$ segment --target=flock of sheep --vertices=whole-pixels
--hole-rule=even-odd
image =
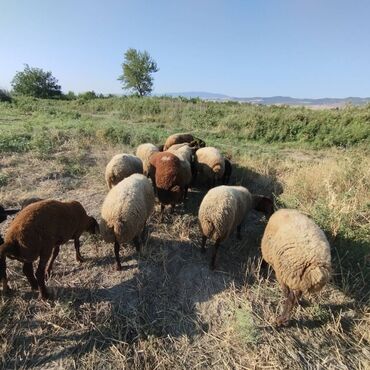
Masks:
[[[64,202],[49,200],[32,199],[25,204],[8,227],[4,240],[0,237],[0,276],[4,293],[9,291],[6,270],[6,257],[23,262],[23,271],[33,289],[38,290],[42,299],[49,298],[44,279],[50,275],[54,261],[58,255],[60,246],[69,240],[74,239],[77,261],[82,261],[79,238],[83,232],[100,233],[106,242],[113,243],[117,270],[121,269],[119,251],[121,246],[131,241],[140,252],[146,222],[153,211],[156,197],[161,205],[162,216],[166,205],[170,205],[173,213],[176,204],[186,201],[188,188],[196,182],[206,182],[212,187],[204,197],[200,205],[198,214],[200,230],[202,235],[202,252],[204,252],[207,239],[213,240],[214,246],[210,268],[215,269],[219,245],[236,230],[239,239],[242,223],[247,213],[252,209],[263,212],[269,220],[262,239],[261,248],[263,259],[272,266],[285,296],[282,312],[277,319],[277,325],[288,325],[292,309],[302,294],[320,291],[330,278],[331,272],[330,246],[322,230],[308,217],[293,209],[281,209],[275,212],[272,200],[267,197],[251,193],[244,186],[227,186],[232,170],[231,162],[225,158],[217,148],[206,146],[205,142],[189,134],[176,134],[170,136],[161,148],[149,143],[143,144],[137,148],[136,155],[120,154],[113,157],[106,167],[105,178],[109,191],[102,205],[100,226],[93,217],[89,216],[78,201]],[[19,210],[6,210],[0,206],[0,223]],[[32,263],[38,259],[39,263],[35,275]],[[224,185],[216,186],[220,181]]]

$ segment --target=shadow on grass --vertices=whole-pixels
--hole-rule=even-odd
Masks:
[[[244,267],[241,263],[231,267],[226,263],[222,263],[222,271],[211,271],[208,266],[209,258],[202,255],[197,245],[189,242],[166,240],[151,237],[150,249],[146,257],[137,260],[138,271],[129,278],[108,288],[85,288],[55,287],[56,303],[71,304],[76,316],[90,328],[82,333],[78,331],[67,335],[24,335],[14,338],[13,351],[20,347],[26,348],[37,341],[47,340],[52,342],[51,347],[61,341],[74,343],[52,353],[44,354],[37,353],[28,357],[25,366],[43,366],[70,356],[81,356],[97,349],[104,351],[116,343],[132,344],[140,340],[144,340],[152,336],[165,338],[169,336],[175,337],[186,336],[190,339],[207,331],[209,323],[200,319],[196,305],[209,301],[213,296],[222,292],[232,284],[237,285],[243,283]],[[93,319],[86,324],[85,310],[102,304],[108,308],[103,320]],[[7,367],[11,368],[19,366],[15,353],[7,355]],[[31,317],[24,322],[24,327],[29,327],[30,323],[44,327],[47,323],[34,321]],[[114,263],[111,271],[105,269],[106,273],[115,274],[123,273],[113,271]],[[221,259],[226,251],[221,252]],[[103,265],[109,261],[108,257]],[[37,310],[32,314],[37,315]]]
[[[329,235],[328,238],[332,248],[333,274],[333,278],[335,285],[347,295],[355,299],[356,303],[359,307],[369,304],[370,298],[370,265],[366,261],[365,257],[370,253],[370,245],[368,241],[359,241],[349,238],[344,237],[339,235],[335,236]]]

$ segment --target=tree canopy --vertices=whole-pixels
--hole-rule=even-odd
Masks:
[[[153,86],[153,78],[152,74],[159,70],[155,61],[151,57],[147,51],[142,52],[132,48],[129,48],[124,55],[124,62],[122,65],[123,74],[118,78],[123,84],[122,88],[126,90],[130,90],[136,93],[140,96],[144,96],[151,93]]]
[[[31,67],[26,63],[23,71],[17,71],[11,83],[13,90],[14,94],[19,95],[24,95],[31,96],[39,98],[51,98],[58,97],[62,94],[60,85],[58,85],[58,80],[54,77],[50,71],[46,71],[46,72],[39,68],[35,68]]]

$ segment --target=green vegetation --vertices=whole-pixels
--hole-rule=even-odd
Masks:
[[[84,143],[88,137],[95,142],[120,143],[134,146],[144,141],[162,142],[169,133],[191,130],[211,143],[225,146],[226,150],[242,154],[251,143],[266,143],[279,145],[312,148],[335,147],[348,147],[370,144],[370,106],[360,107],[349,106],[340,110],[312,110],[305,108],[297,108],[273,106],[261,106],[233,103],[216,103],[193,100],[162,98],[148,98],[144,99],[129,97],[98,98],[90,93],[70,101],[52,100],[43,100],[32,98],[14,98],[13,103],[0,103],[0,152],[18,151],[25,152],[42,146],[41,150],[47,152],[78,136],[82,137]]]
[[[19,95],[30,96],[38,98],[51,98],[60,97],[62,94],[60,85],[58,85],[58,80],[54,77],[50,71],[46,72],[39,68],[34,68],[26,64],[23,71],[17,71],[11,83],[13,88],[14,95]]]

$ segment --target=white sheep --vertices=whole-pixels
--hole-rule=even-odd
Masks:
[[[149,174],[150,164],[150,159],[151,155],[160,151],[160,149],[156,146],[150,143],[145,143],[138,146],[135,155],[142,160],[143,166],[143,174],[147,176]]]
[[[105,174],[105,178],[108,188],[110,189],[124,179],[135,173],[143,174],[143,164],[140,158],[136,156],[129,154],[124,153],[115,155],[106,166]]]
[[[217,180],[221,180],[223,177],[225,169],[225,161],[223,156],[220,151],[216,148],[212,147],[205,147],[197,150],[195,154],[195,160],[196,176],[200,175],[201,179],[212,183],[212,187],[215,186]]]
[[[261,246],[263,259],[272,266],[276,274],[276,277],[281,286],[286,298],[281,315],[277,319],[277,325],[283,325],[288,324],[292,309],[302,294],[316,292],[320,291],[330,278],[331,274],[331,261],[330,246],[324,233],[310,218],[296,210],[290,209],[279,209],[270,219],[265,230]]]
[[[218,249],[221,242],[227,239],[234,230],[237,229],[237,235],[240,240],[240,234],[242,222],[248,212],[252,209],[264,212],[268,218],[273,212],[273,203],[269,198],[259,195],[252,195],[249,190],[242,186],[228,186],[222,185],[209,190],[203,199],[200,206],[198,215],[200,228],[202,233],[202,251],[204,254],[206,242],[208,238],[212,239],[215,243],[213,254],[210,267],[214,269],[215,267]]]
[[[101,234],[105,242],[114,243],[114,249],[117,266],[117,271],[122,269],[119,256],[120,245],[128,242],[133,241],[137,250],[140,251],[140,240],[139,236],[143,231],[147,220],[154,208],[154,193],[150,180],[143,175],[139,174],[133,174],[123,180],[110,190],[103,203],[101,211]]]

